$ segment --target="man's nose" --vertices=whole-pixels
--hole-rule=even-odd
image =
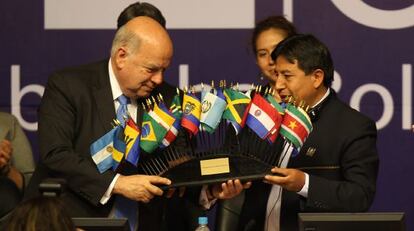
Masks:
[[[152,76],[151,81],[158,85],[162,83],[163,79],[163,72],[160,71],[158,72]]]
[[[285,79],[279,75],[278,76],[276,79],[276,90],[279,90],[277,91],[285,89],[286,87]]]

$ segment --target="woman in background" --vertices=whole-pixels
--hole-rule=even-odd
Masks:
[[[278,216],[280,209],[280,199],[270,192],[273,191],[280,192],[281,188],[277,185],[269,185],[260,181],[253,181],[250,189],[246,190],[238,196],[227,201],[223,201],[218,213],[218,220],[217,224],[218,230],[235,230],[239,231],[246,230],[278,230],[273,228],[273,223],[279,224],[278,220],[268,219]],[[262,85],[276,89],[276,83],[277,77],[275,73],[275,63],[271,56],[272,52],[281,41],[288,37],[296,34],[296,29],[291,22],[282,16],[270,16],[257,23],[253,31],[251,40],[251,44],[260,73],[260,81],[264,81]],[[277,92],[274,97],[278,102],[282,102]],[[286,167],[288,161],[283,161],[280,167]],[[256,207],[262,208],[266,207],[266,210],[257,211]],[[257,195],[261,196],[259,199]]]
[[[262,82],[265,78],[270,86],[275,89],[276,77],[274,70],[275,64],[271,57],[271,53],[276,46],[283,40],[288,37],[296,34],[296,29],[292,23],[282,16],[271,16],[257,23],[253,31],[251,42],[252,49],[255,55],[256,63],[258,65],[260,73],[259,77]],[[277,94],[275,96],[276,100],[281,101]]]

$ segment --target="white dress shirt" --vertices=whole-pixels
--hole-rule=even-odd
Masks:
[[[282,188],[278,185],[273,185],[268,199],[267,205],[265,222],[264,229],[266,231],[280,231],[280,221],[279,223],[280,216],[280,212],[282,196]],[[282,157],[280,167],[285,168],[288,164],[293,149],[292,145],[284,148],[287,150],[282,150],[284,154],[286,151],[286,155]],[[305,172],[305,183],[301,190],[297,193],[303,197],[307,198],[308,194],[309,184],[309,175]],[[326,99],[330,93],[329,87],[328,89],[322,98],[314,105],[311,107],[313,108],[319,105],[322,101]]]
[[[111,60],[110,58],[108,65],[108,67],[110,82],[112,94],[115,108],[115,114],[117,110],[119,108],[120,104],[117,99],[119,96],[123,94],[120,87],[112,68]],[[103,196],[100,201],[101,204],[106,204],[107,202],[110,198],[112,194],[112,191],[117,180],[119,176],[117,173]],[[127,105],[127,109],[132,119],[136,122],[137,112],[137,101],[135,100],[131,100],[131,103]]]

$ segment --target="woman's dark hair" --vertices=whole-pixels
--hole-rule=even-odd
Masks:
[[[130,5],[122,11],[117,20],[117,29],[118,29],[124,25],[130,20],[136,17],[141,16],[146,16],[151,18],[155,20],[159,23],[165,28],[166,26],[166,21],[160,10],[152,4],[144,2],[136,2]]]
[[[256,45],[257,39],[260,33],[269,29],[277,29],[282,31],[285,33],[285,37],[289,37],[296,34],[296,30],[295,26],[284,17],[282,16],[270,16],[258,22],[255,27],[252,34],[251,43],[252,49],[255,54],[257,53],[256,49]]]
[[[76,229],[70,217],[64,209],[63,205],[59,198],[53,197],[37,197],[26,201],[18,205],[11,214],[6,224],[6,230],[15,231],[25,230],[26,231],[43,231],[50,230],[73,231]]]

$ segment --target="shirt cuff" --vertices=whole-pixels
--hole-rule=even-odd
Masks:
[[[309,180],[309,175],[307,173],[303,173],[305,174],[305,183],[301,190],[298,192],[297,193],[302,196],[306,198],[308,197]]]
[[[103,205],[107,203],[110,198],[111,198],[113,189],[117,180],[120,175],[121,174],[116,174],[116,175],[113,179],[111,183],[103,196],[100,200],[100,203]]]
[[[215,198],[211,200],[208,199],[206,190],[208,190],[208,185],[203,185],[203,186],[201,190],[199,199],[199,203],[203,208],[207,210],[209,209],[216,203],[217,199],[218,198]]]

